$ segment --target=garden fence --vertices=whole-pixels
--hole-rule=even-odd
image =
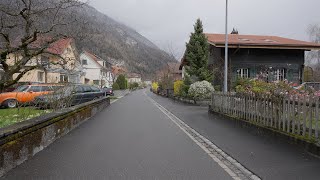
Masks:
[[[236,118],[242,119],[258,125],[273,128],[287,133],[304,137],[310,139],[320,140],[319,135],[320,112],[319,101],[319,97],[315,96],[287,95],[289,96],[276,97],[266,96],[242,95],[231,93],[218,93],[216,92],[212,94],[211,105],[211,110],[215,112],[227,115]]]

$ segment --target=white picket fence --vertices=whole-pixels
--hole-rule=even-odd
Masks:
[[[211,110],[215,112],[227,115],[236,118],[243,119],[255,124],[276,129],[287,133],[305,137],[309,139],[320,140],[319,136],[320,116],[319,97],[313,96],[299,96],[299,95],[280,97],[277,98],[269,96],[256,96],[240,95],[229,93],[218,93],[216,92],[212,94],[211,105]]]

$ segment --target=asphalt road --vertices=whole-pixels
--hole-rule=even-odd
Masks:
[[[244,166],[262,179],[273,180],[295,179],[304,180],[320,180],[320,158],[315,157],[297,146],[269,134],[246,127],[230,119],[215,115],[208,114],[208,107],[202,107],[180,103],[173,100],[156,95],[148,92],[148,96],[152,97],[157,102],[170,111],[199,133],[204,136]]]
[[[29,160],[6,174],[2,179],[118,179],[141,179],[199,179],[203,180],[210,179],[231,179],[231,177],[176,125],[161,111],[153,104],[148,99],[143,93],[143,91],[136,91],[122,98],[114,103],[109,107],[65,136],[58,140]]]

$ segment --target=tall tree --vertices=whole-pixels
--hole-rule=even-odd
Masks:
[[[185,56],[186,60],[189,64],[189,65],[186,69],[188,74],[191,76],[196,76],[198,81],[206,80],[210,82],[211,82],[213,77],[212,72],[209,71],[208,67],[209,45],[207,39],[207,38],[203,32],[203,28],[202,21],[198,18],[194,26],[194,31],[195,32],[191,33],[189,42],[186,45],[186,51]]]
[[[320,51],[318,50],[316,51],[312,51],[308,52],[307,56],[306,63],[308,66],[312,67],[313,71],[314,81],[320,81]],[[316,24],[315,24],[308,26],[307,32],[311,40],[316,43],[320,43],[320,25]]]

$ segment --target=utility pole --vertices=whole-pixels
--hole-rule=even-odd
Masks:
[[[224,92],[225,94],[228,90],[228,0],[226,0],[226,8],[225,25],[225,55],[224,72]]]

